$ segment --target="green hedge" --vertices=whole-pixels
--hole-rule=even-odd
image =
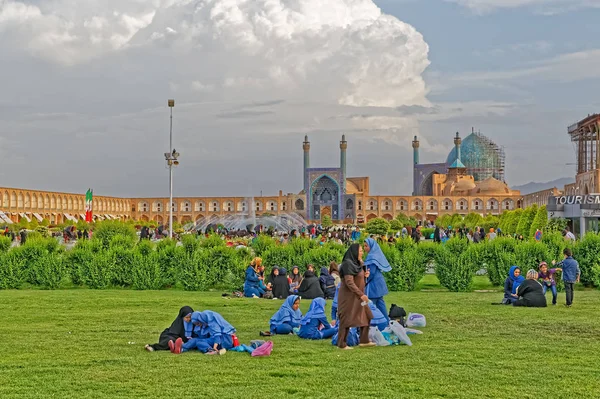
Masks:
[[[346,250],[345,246],[332,243],[321,244],[317,240],[295,239],[285,246],[269,236],[260,236],[252,241],[247,248],[235,249],[218,236],[200,237],[193,235],[183,236],[181,243],[165,239],[157,244],[147,240],[139,241],[116,223],[116,230],[106,228],[101,236],[94,235],[93,239],[80,241],[70,250],[66,251],[56,240],[32,233],[25,245],[16,247],[0,246],[0,289],[18,289],[32,286],[48,289],[77,286],[98,289],[117,287],[144,290],[176,287],[188,290],[204,290],[211,289],[238,290],[242,288],[246,267],[254,256],[261,256],[268,273],[274,265],[289,268],[298,265],[303,273],[308,264],[313,264],[318,272],[320,267],[328,267],[331,261],[340,262]],[[486,269],[490,280],[495,286],[502,286],[511,265],[519,265],[525,273],[530,268],[536,269],[541,261],[551,264],[552,260],[561,261],[564,248],[571,247],[582,271],[581,282],[588,286],[600,286],[600,235],[590,233],[576,243],[566,242],[560,233],[545,232],[541,243],[532,239],[522,242],[504,236],[477,244],[455,237],[443,244],[422,241],[417,245],[410,238],[398,239],[393,244],[383,243],[382,248],[392,267],[392,272],[384,274],[390,291],[412,291],[429,268],[433,268],[442,285],[452,291],[468,291],[474,275],[479,269]]]

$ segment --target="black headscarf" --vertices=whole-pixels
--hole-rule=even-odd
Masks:
[[[187,315],[192,313],[195,311],[191,307],[187,306],[183,306],[180,310],[178,315],[169,328],[169,334],[181,337],[185,337],[185,329],[184,322],[183,318]]]
[[[274,266],[271,271],[269,278],[269,282],[272,283],[274,282],[276,277],[274,273],[275,270],[279,270],[279,268],[278,266]]]
[[[340,275],[342,278],[346,275],[351,275],[353,276],[359,274],[362,269],[361,263],[358,259],[360,245],[356,243],[351,245],[345,254],[339,269]]]

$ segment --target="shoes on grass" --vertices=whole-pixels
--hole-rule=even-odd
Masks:
[[[374,347],[377,345],[373,342],[368,342],[370,343],[361,343],[360,342],[359,347],[367,348],[370,347]]]
[[[342,348],[339,349],[342,350],[350,350],[354,349],[354,348],[350,346],[346,346]]]
[[[169,348],[172,354],[173,352],[174,354],[175,346],[174,341],[172,340],[171,339],[168,343]]]
[[[145,346],[145,350],[151,352],[155,351],[154,350],[154,348],[148,344]]]
[[[211,350],[207,352],[206,355],[219,355],[219,352],[214,350]]]
[[[227,352],[225,348],[221,348],[223,349],[218,350],[218,354],[221,355],[227,354],[225,353]]]
[[[181,354],[182,352],[182,348],[183,342],[182,338],[178,338],[175,342],[174,346],[174,350],[173,353],[177,354]]]
[[[266,331],[260,331],[259,334],[261,336],[271,336],[272,334],[270,332]]]

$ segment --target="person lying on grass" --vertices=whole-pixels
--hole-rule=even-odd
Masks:
[[[198,337],[191,339],[184,343],[181,337],[174,342],[169,340],[169,346],[173,354],[178,354],[192,350],[197,349],[201,352],[210,355],[222,355],[226,353],[226,350],[234,347],[234,342],[238,340],[235,336],[236,329],[222,317],[219,313],[207,310],[202,312],[193,312],[191,318],[191,322],[196,326],[201,328],[198,333]]]
[[[157,350],[169,350],[169,342],[174,340],[181,339],[184,343],[194,335],[193,331],[194,327],[191,321],[192,312],[194,312],[192,308],[188,306],[184,306],[180,310],[178,315],[169,328],[166,328],[160,335],[158,343],[152,345],[148,344],[144,348],[150,352]]]
[[[270,331],[266,332],[260,332],[260,336],[268,336],[276,334],[282,335],[293,334],[293,329],[299,327],[302,319],[302,314],[299,309],[300,303],[300,297],[296,295],[290,295],[281,306],[279,310],[270,318]]]
[[[337,332],[337,328],[332,327],[327,319],[325,312],[326,301],[322,298],[315,298],[312,302],[308,311],[302,320],[298,335],[301,338],[314,340],[327,339],[331,338]]]

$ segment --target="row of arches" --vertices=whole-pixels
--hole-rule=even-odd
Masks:
[[[358,201],[358,211],[397,211],[401,212],[408,211],[467,211],[490,211],[511,210],[515,209],[515,200],[508,198],[500,201],[495,198],[491,198],[485,201],[479,198],[475,198],[470,201],[464,198],[454,200],[447,198],[440,201],[434,198],[423,200],[418,198],[411,201],[404,199],[398,199],[395,203],[390,199],[385,199],[381,201],[372,198],[367,200],[365,205],[362,201]],[[521,207],[520,201],[517,201],[517,207]]]
[[[182,212],[186,213],[197,212],[248,212],[250,209],[250,201],[239,201],[235,202],[230,200],[223,201],[215,200],[205,201],[199,200],[194,202],[187,200],[181,201],[172,201],[171,206],[173,212]],[[285,211],[291,210],[287,202],[283,201],[280,203],[274,200],[268,201],[254,201],[252,204],[253,210],[258,212],[267,211],[275,212],[280,210]],[[143,201],[138,202],[137,207],[137,212],[153,212],[160,213],[167,211],[166,206],[169,202],[163,203],[163,201],[158,200],[153,202]],[[294,210],[304,210],[304,202],[301,198],[294,202]]]
[[[69,211],[74,211],[85,212],[85,197],[73,195],[32,193],[26,192],[5,190],[4,192],[0,192],[0,204],[4,210],[46,210]],[[128,204],[127,200],[98,198],[93,200],[93,207],[96,212],[128,212]]]

